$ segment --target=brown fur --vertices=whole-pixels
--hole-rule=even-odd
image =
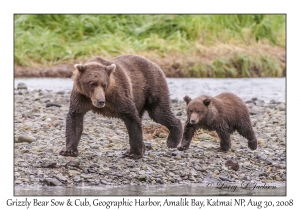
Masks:
[[[198,97],[192,100],[190,97],[186,96],[184,98],[188,106],[186,107],[188,118],[185,125],[183,137],[181,144],[178,148],[180,150],[185,150],[189,148],[190,143],[195,131],[200,128],[206,129],[212,131],[216,131],[221,141],[220,144],[220,150],[224,151],[228,151],[231,147],[230,133],[231,135],[236,129],[239,134],[248,139],[248,147],[254,151],[257,147],[257,140],[254,132],[251,125],[249,112],[247,107],[245,103],[240,98],[235,95],[231,93],[222,93],[215,97],[203,96]]]
[[[168,147],[174,148],[179,144],[182,134],[182,127],[180,121],[173,114],[170,109],[169,92],[163,71],[157,65],[143,57],[131,55],[125,55],[113,59],[109,61],[99,57],[92,58],[84,64],[75,64],[74,84],[70,100],[70,106],[66,122],[66,148],[59,153],[64,156],[77,156],[78,152],[77,148],[83,128],[83,117],[89,110],[107,117],[121,118],[124,122],[129,134],[130,150],[127,155],[133,158],[140,158],[144,155],[145,147],[143,141],[142,133],[141,118],[144,112],[147,111],[150,117],[155,121],[165,126],[169,129],[170,133],[167,140]]]

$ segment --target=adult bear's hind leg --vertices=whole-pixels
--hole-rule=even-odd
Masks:
[[[160,104],[154,107],[147,110],[149,115],[154,121],[163,125],[167,127],[170,132],[168,137],[167,140],[167,146],[170,148],[176,148],[179,143],[180,143],[182,135],[182,127],[181,123],[179,119],[175,117],[170,108],[169,103],[166,103],[163,105]]]

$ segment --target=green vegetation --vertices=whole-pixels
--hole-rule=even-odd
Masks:
[[[285,15],[259,15],[254,15],[15,15],[15,52],[14,56],[16,66],[27,67],[47,67],[64,63],[83,62],[89,58],[98,55],[109,59],[124,54],[140,54],[152,60],[162,67],[167,76],[204,77],[255,77],[274,76],[278,77],[285,76],[285,43],[286,38],[285,31]]]

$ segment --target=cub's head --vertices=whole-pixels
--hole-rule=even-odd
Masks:
[[[189,121],[190,124],[196,124],[198,123],[207,117],[208,109],[209,103],[210,105],[211,99],[208,97],[199,97],[195,99],[192,100],[189,96],[185,96],[184,99],[187,105],[186,108],[187,114]]]
[[[77,91],[91,99],[93,105],[98,108],[104,108],[106,100],[105,96],[109,88],[113,85],[114,81],[112,74],[116,70],[116,65],[112,64],[108,66],[104,66],[98,63],[90,63],[86,64],[74,64],[75,69],[74,80],[75,86]]]

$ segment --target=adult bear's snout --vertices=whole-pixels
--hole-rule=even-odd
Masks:
[[[105,106],[105,99],[98,99],[97,102],[98,107],[101,108]]]

